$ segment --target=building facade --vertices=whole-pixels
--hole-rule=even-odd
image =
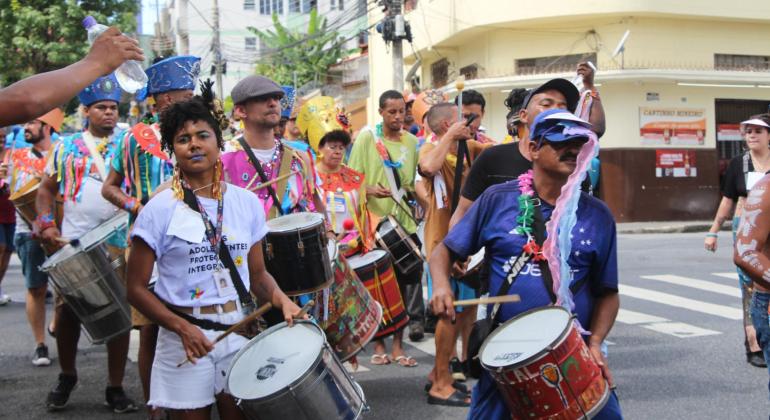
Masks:
[[[310,10],[316,8],[320,16],[326,17],[329,29],[335,29],[348,40],[348,46],[353,49],[359,45],[359,35],[366,27],[368,6],[365,0],[218,0],[219,14],[221,52],[226,72],[223,77],[223,91],[227,97],[232,88],[240,79],[255,72],[256,63],[270,52],[248,28],[252,27],[262,30],[272,30],[272,14],[277,14],[281,22],[288,27],[301,29],[306,27]],[[169,26],[165,31],[174,43],[174,49],[177,54],[191,54],[202,57],[201,77],[213,76],[216,53],[212,47],[214,0],[168,0],[165,9],[169,16]]]
[[[730,158],[742,152],[743,146],[737,124],[751,115],[767,111],[770,101],[770,2],[751,0],[729,4],[714,0],[702,0],[696,3],[659,0],[600,0],[589,2],[554,0],[545,7],[538,3],[485,0],[421,0],[406,16],[414,34],[413,48],[405,47],[405,74],[417,62],[419,86],[441,88],[454,95],[454,81],[460,73],[466,76],[465,88],[480,90],[488,101],[483,123],[492,138],[501,139],[505,136],[505,98],[512,87],[534,87],[554,77],[573,78],[577,62],[591,60],[598,68],[596,78],[607,117],[607,130],[601,141],[602,178],[601,193],[618,221],[706,220],[713,217],[719,198],[720,175]],[[392,86],[392,57],[382,40],[374,36],[370,42],[370,121],[376,121],[377,95]],[[613,53],[626,31],[630,31],[621,53]],[[383,17],[377,9],[368,16],[373,23]]]

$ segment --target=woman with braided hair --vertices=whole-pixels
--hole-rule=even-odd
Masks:
[[[222,165],[219,157],[223,144],[221,130],[226,122],[208,83],[204,83],[201,96],[172,105],[161,114],[162,147],[176,158],[172,186],[153,197],[138,216],[131,235],[134,247],[128,262],[128,298],[132,305],[161,326],[152,370],[149,405],[169,409],[173,418],[187,419],[210,418],[211,405],[216,402],[221,418],[241,419],[242,415],[231,396],[224,393],[225,373],[235,353],[248,341],[243,337],[233,333],[214,346],[213,341],[221,332],[242,319],[252,305],[250,292],[281,311],[288,323],[301,311],[279,288],[264,266],[261,241],[267,232],[263,207],[254,194],[221,181]],[[154,295],[147,287],[156,259],[158,274]],[[178,368],[179,362],[186,359],[192,361]]]

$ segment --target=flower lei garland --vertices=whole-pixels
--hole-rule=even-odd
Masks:
[[[535,207],[535,193],[532,187],[533,181],[533,171],[529,170],[518,177],[518,181],[520,193],[518,198],[519,210],[519,214],[516,219],[518,226],[510,232],[526,236],[527,241],[523,248],[524,252],[531,256],[533,261],[542,261],[547,260],[543,254],[541,247],[537,244],[533,235],[533,229],[532,225],[534,221]]]
[[[403,162],[397,161],[395,162],[390,159],[387,150],[382,142],[378,140],[384,138],[383,126],[381,122],[376,125],[376,133],[377,139],[375,139],[375,145],[378,152],[387,167],[395,169],[401,168]]]

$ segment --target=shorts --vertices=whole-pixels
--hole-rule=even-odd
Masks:
[[[473,299],[477,298],[477,291],[463,282],[452,277],[450,277],[450,284],[455,300],[460,300]],[[428,292],[429,299],[432,295],[432,278],[428,270],[427,274]],[[463,306],[457,306],[454,311],[458,313],[463,312],[464,308]]]
[[[46,260],[46,255],[39,242],[33,239],[30,233],[17,233],[14,238],[14,244],[21,262],[22,270],[25,280],[25,285],[27,289],[33,289],[47,286],[48,278],[46,273],[42,272],[39,268]]]
[[[4,245],[6,247],[6,251],[14,252],[14,241],[15,227],[15,223],[0,223],[0,245]]]
[[[159,331],[154,361],[152,367],[149,406],[171,409],[195,409],[209,406],[215,402],[215,396],[225,389],[228,370],[234,356],[249,340],[236,334],[231,334],[217,344],[212,352],[202,358],[197,360],[196,364],[188,363],[180,367],[176,366],[187,357],[180,338],[176,333],[161,327]],[[240,309],[226,314],[194,315],[200,319],[207,319],[226,324],[233,324],[244,318]],[[202,330],[209,340],[214,341],[221,331]]]

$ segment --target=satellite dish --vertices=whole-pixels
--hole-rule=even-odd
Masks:
[[[612,54],[611,57],[615,57],[622,52],[624,52],[625,46],[625,44],[630,34],[630,30],[626,30],[620,41],[615,49]]]

